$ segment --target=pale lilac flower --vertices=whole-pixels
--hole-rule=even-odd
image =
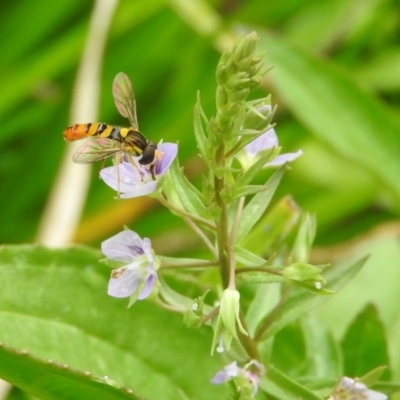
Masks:
[[[128,264],[112,271],[108,287],[108,294],[113,297],[122,298],[131,296],[130,304],[133,304],[137,299],[141,300],[149,296],[157,279],[155,255],[151,247],[151,241],[147,238],[141,239],[138,234],[130,230],[126,230],[106,240],[102,244],[102,251],[107,258],[114,261],[127,263]]]
[[[223,370],[217,372],[217,374],[212,378],[211,383],[217,384],[221,384],[237,376],[242,370],[241,368],[237,366],[237,362],[235,361],[230,364],[226,365]]]
[[[124,198],[130,198],[144,196],[156,191],[160,183],[160,179],[168,170],[176,156],[178,148],[176,144],[172,143],[163,143],[158,145],[158,151],[161,156],[157,159],[153,169],[155,180],[154,180],[149,166],[137,163],[137,167],[133,166],[128,160],[124,160],[117,166],[105,168],[100,171],[100,175],[106,184],[119,193],[119,197]]]
[[[340,381],[338,385],[335,389],[333,394],[330,396],[328,400],[387,400],[387,395],[371,390],[363,383],[351,378],[347,377],[343,377]]]
[[[272,127],[260,136],[245,146],[244,149],[246,155],[249,161],[252,161],[260,151],[271,149],[275,148],[279,146],[278,138],[274,129]],[[281,154],[277,156],[271,161],[266,164],[265,163],[265,167],[273,167],[280,166],[288,162],[290,162],[301,156],[304,152],[301,150],[299,150],[295,153],[291,153]]]
[[[254,396],[258,391],[259,379],[259,374],[264,373],[264,368],[262,364],[255,360],[252,360],[242,368],[238,367],[236,361],[232,362],[232,363],[225,366],[224,369],[220,371],[215,375],[211,381],[211,383],[216,384],[221,384],[237,377],[242,377],[252,386]],[[254,366],[258,369],[258,373],[248,370],[251,366]]]

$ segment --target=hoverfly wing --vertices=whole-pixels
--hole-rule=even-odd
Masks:
[[[115,76],[112,89],[115,103],[117,109],[121,115],[129,119],[132,128],[136,131],[139,129],[137,120],[136,109],[136,103],[132,86],[131,82],[127,75],[121,72]]]
[[[103,138],[92,138],[89,139],[75,151],[72,158],[75,163],[83,164],[87,164],[96,162],[107,158],[115,155],[124,151],[124,148],[121,148],[121,144],[113,139]]]

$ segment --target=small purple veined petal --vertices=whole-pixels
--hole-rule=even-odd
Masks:
[[[128,190],[124,192],[123,193],[121,189],[122,194],[120,194],[119,198],[131,198],[145,196],[152,193],[156,191],[157,187],[157,181],[148,181],[150,182],[145,182],[141,185],[133,186]]]
[[[137,169],[128,162],[123,162],[116,166],[105,168],[100,171],[100,175],[106,184],[116,191],[121,193],[120,198],[128,198],[144,196],[149,194],[155,191],[157,187],[157,181],[152,180],[149,170],[144,172],[150,176],[151,180],[145,181],[145,174],[142,178]],[[119,167],[119,181],[118,178],[118,169]],[[144,170],[142,166],[140,170]]]
[[[280,166],[288,162],[290,162],[296,159],[302,155],[304,151],[300,150],[299,150],[295,153],[287,153],[276,156],[272,161],[265,164],[266,167],[271,166]]]
[[[158,145],[158,150],[163,153],[163,155],[161,159],[156,163],[154,170],[156,177],[164,174],[169,168],[176,156],[177,155],[178,147],[176,144],[172,143],[162,143]]]
[[[124,192],[130,189],[134,183],[142,179],[138,169],[133,166],[129,161],[122,161],[118,166],[114,166],[105,168],[100,171],[100,175],[106,184],[110,186],[113,190]],[[119,175],[117,174],[119,169]]]
[[[244,148],[247,153],[252,156],[256,155],[259,152],[263,150],[270,149],[279,145],[277,136],[275,130],[271,128],[248,144]]]
[[[142,241],[142,246],[144,253],[148,254],[151,250],[151,242],[149,238],[144,238]]]
[[[151,271],[147,278],[147,279],[143,288],[138,296],[138,300],[141,300],[146,298],[149,296],[153,289],[154,284],[157,278],[157,273],[153,271]]]
[[[121,232],[110,238],[102,242],[102,252],[106,257],[115,261],[128,262],[132,262],[134,259],[136,257],[143,254],[143,245],[142,240],[137,233],[129,230]]]
[[[123,272],[120,276],[116,278],[111,277],[109,281],[108,290],[108,294],[113,297],[119,298],[123,298],[131,296],[137,289],[142,282],[142,273],[138,267],[133,264],[113,271],[113,274],[118,275],[118,272]]]
[[[221,384],[235,377],[240,373],[241,369],[241,368],[237,366],[237,362],[235,361],[230,364],[226,365],[223,370],[219,371],[212,379],[211,382],[215,384]]]
[[[260,152],[264,150],[272,149],[279,146],[278,138],[274,129],[271,128],[266,132],[245,146],[244,151],[247,156],[244,160],[245,165],[255,157]],[[295,153],[291,153],[281,154],[277,156],[271,161],[265,164],[264,167],[275,167],[283,165],[296,159],[303,154],[303,150],[299,150]]]

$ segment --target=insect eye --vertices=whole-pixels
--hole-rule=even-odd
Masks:
[[[157,148],[156,144],[152,141],[149,141],[148,144],[144,150],[142,154],[142,158],[139,161],[140,164],[143,165],[151,164],[154,160],[155,156],[155,152]]]

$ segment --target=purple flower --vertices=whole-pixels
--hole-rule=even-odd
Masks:
[[[354,379],[347,377],[343,377],[335,389],[333,394],[329,398],[328,400],[386,400],[387,396],[384,394],[371,390],[363,383]]]
[[[138,234],[130,230],[126,230],[106,240],[102,244],[102,251],[107,258],[114,261],[128,263],[128,264],[112,271],[108,287],[108,295],[119,298],[131,297],[129,306],[137,300],[141,300],[149,296],[153,289],[154,284],[157,279],[156,267],[157,263],[154,253],[151,247],[151,241],[147,238],[141,239]]]
[[[225,382],[235,378],[239,378],[243,381],[251,386],[254,395],[258,392],[259,378],[259,374],[264,372],[264,368],[262,364],[255,360],[252,360],[242,368],[238,367],[236,361],[232,362],[232,363],[225,366],[223,370],[219,371],[213,378],[210,383],[217,384],[221,384]],[[255,366],[258,372],[254,372],[247,369],[253,366]]]
[[[248,160],[248,162],[253,160],[260,151],[275,148],[279,146],[278,138],[275,131],[272,127],[260,136],[245,146],[244,150]],[[280,166],[286,163],[294,160],[303,154],[303,150],[299,150],[295,153],[290,153],[282,154],[277,156],[271,161],[266,164],[265,163],[265,167],[273,167]]]
[[[119,197],[124,198],[130,198],[144,196],[156,191],[160,183],[160,179],[168,170],[176,156],[178,148],[176,144],[172,143],[163,143],[158,146],[158,152],[159,156],[153,169],[155,180],[153,178],[150,166],[137,163],[137,167],[133,166],[132,163],[125,159],[117,166],[105,168],[100,171],[100,175],[106,184],[115,190],[120,193]]]
[[[210,383],[217,384],[221,384],[237,376],[242,370],[241,368],[237,366],[237,362],[235,361],[230,364],[226,365],[223,370],[217,372],[217,373],[213,378]]]

